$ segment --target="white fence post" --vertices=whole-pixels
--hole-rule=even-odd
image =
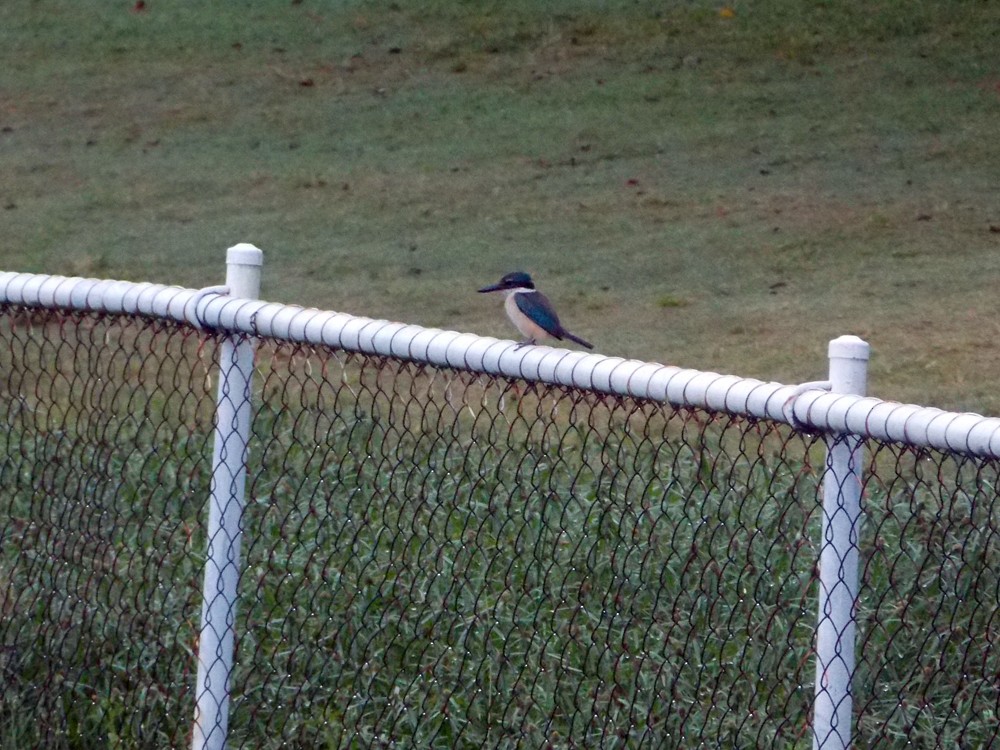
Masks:
[[[216,411],[211,488],[207,532],[207,557],[204,570],[203,601],[198,653],[195,720],[192,735],[192,750],[223,750],[228,730],[229,686],[233,668],[236,602],[241,563],[241,526],[247,472],[246,461],[251,425],[251,379],[254,366],[254,342],[242,335],[230,335],[220,346],[220,369]],[[254,299],[258,298],[263,252],[250,244],[240,244],[228,249],[226,284],[232,297]]]
[[[853,718],[851,681],[855,667],[855,608],[859,587],[859,548],[864,452],[862,439],[852,436],[829,436],[827,440],[828,450],[823,489],[822,533],[819,566],[819,601],[816,640],[816,670],[813,727],[813,750],[847,750],[851,747]],[[842,336],[829,342],[829,377],[832,392],[864,396],[867,388],[867,372],[870,349],[869,344],[856,336]]]

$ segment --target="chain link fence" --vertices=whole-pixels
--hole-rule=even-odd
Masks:
[[[65,313],[7,306],[0,307],[0,614],[0,672],[4,688],[0,708],[0,747],[182,747],[193,713],[192,691],[205,542],[203,517],[210,469],[213,394],[206,388],[215,376],[215,341],[177,323],[85,313]]]
[[[984,748],[1000,744],[1000,464],[996,461],[869,440],[863,531],[859,543],[862,558],[861,591],[855,616],[858,625],[857,664],[854,681],[858,745],[887,747]]]
[[[860,590],[854,609],[858,648],[851,686],[853,724],[814,738],[815,646],[827,437],[779,421],[258,335],[237,600],[230,623],[235,639],[226,731],[228,748],[534,747],[538,748],[807,747],[866,747],[987,747],[1000,741],[1000,518],[997,460],[872,438],[864,440],[863,520],[854,543],[859,554]],[[0,709],[0,745],[7,747],[188,747],[199,693],[198,666],[215,407],[221,335],[183,322],[119,314],[47,310],[10,304],[0,307],[0,441],[0,668],[6,688]]]

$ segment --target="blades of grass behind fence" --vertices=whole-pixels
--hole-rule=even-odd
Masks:
[[[428,747],[515,747],[799,746],[807,743],[813,679],[812,651],[823,439],[772,423],[333,350],[262,342],[238,622],[231,747],[379,747],[403,740]],[[158,747],[184,745],[191,726],[195,636],[200,605],[215,339],[183,325],[99,314],[42,313],[9,306],[0,309],[0,420],[0,669],[6,686],[0,712],[0,745],[22,747]],[[858,669],[854,683],[858,746],[989,746],[997,742],[1000,533],[997,522],[998,463],[870,441],[864,502]]]
[[[412,738],[422,746],[511,746],[562,742],[584,746],[656,745],[665,735],[728,743],[749,732],[768,743],[803,735],[811,699],[808,656],[814,615],[808,594],[812,580],[816,474],[807,459],[812,442],[765,424],[539,385],[502,380],[335,352],[280,347],[262,354],[264,403],[255,425],[261,446],[247,519],[246,625],[233,718],[237,746],[266,746],[280,725],[284,740],[341,747]],[[274,712],[263,718],[256,708],[264,703]]]
[[[198,578],[204,549],[201,517],[206,494],[212,407],[209,384],[214,345],[184,325],[95,314],[29,310],[8,306],[0,308],[0,571],[0,672],[4,685],[0,711],[0,746],[60,748],[119,747],[155,749],[184,743],[194,709],[190,694],[200,595]]]

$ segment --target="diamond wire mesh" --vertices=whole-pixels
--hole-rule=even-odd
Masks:
[[[858,661],[854,689],[859,728],[865,747],[995,747],[1000,741],[1000,496],[1000,462],[869,441],[861,552],[861,595],[858,610]]]
[[[284,345],[259,350],[263,403],[256,420],[250,496],[246,517],[247,569],[233,714],[233,747],[264,747],[279,737],[294,746],[639,747],[791,743],[805,736],[812,688],[809,654],[815,612],[810,598],[816,521],[816,441],[775,425],[574,390],[437,369],[406,362]]]
[[[806,747],[809,738],[823,440],[777,424],[318,348],[264,341],[259,351],[258,401],[254,418],[229,747]],[[7,307],[0,318],[4,433],[0,473],[0,666],[6,686],[0,714],[0,744],[45,747],[183,747],[190,732],[208,484],[215,339],[174,324],[90,314],[47,313]],[[988,746],[997,740],[998,523],[995,462],[868,442],[858,660],[854,689],[857,746]]]
[[[213,398],[207,387],[214,365],[214,344],[186,328],[164,322],[84,313],[75,314],[2,306],[0,312],[0,648],[3,694],[0,703],[0,747],[178,747],[185,742],[194,705],[190,693],[200,600],[199,575],[203,557],[202,515],[208,476]]]

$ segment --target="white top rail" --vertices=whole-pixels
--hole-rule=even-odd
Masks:
[[[115,313],[165,318],[202,327],[399,358],[471,371],[543,382],[788,423],[823,432],[844,433],[977,456],[1000,457],[1000,419],[817,390],[696,370],[544,346],[519,347],[512,341],[355,316],[348,314],[225,296],[218,289],[196,290],[164,285],[7,272],[0,272],[0,302],[32,307]]]

